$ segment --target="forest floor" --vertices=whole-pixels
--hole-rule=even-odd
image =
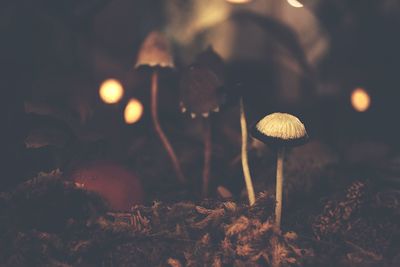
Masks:
[[[133,207],[131,212],[123,213],[111,212],[99,196],[64,180],[60,172],[46,173],[19,185],[14,191],[0,193],[0,266],[184,266],[366,266],[395,267],[400,265],[400,191],[394,190],[390,184],[383,186],[370,179],[351,180],[340,190],[335,190],[322,200],[319,196],[300,202],[284,211],[282,231],[273,227],[274,196],[266,191],[258,193],[256,205],[250,207],[241,201],[212,199],[195,202],[189,201],[170,203],[154,201],[152,205]]]

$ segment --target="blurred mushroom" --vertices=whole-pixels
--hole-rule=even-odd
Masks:
[[[277,230],[280,230],[282,207],[282,198],[283,176],[283,162],[286,147],[300,145],[307,141],[308,137],[304,124],[295,116],[285,113],[274,113],[263,117],[254,127],[252,131],[253,136],[263,142],[277,149],[277,160],[276,183],[276,196],[275,219],[275,225]]]
[[[204,130],[204,156],[203,181],[202,193],[205,198],[208,194],[209,183],[210,177],[210,167],[212,148],[210,117],[211,112],[219,112],[221,104],[223,103],[222,90],[221,90],[224,84],[223,70],[224,66],[222,59],[210,48],[198,56],[194,64],[188,67],[183,73],[180,84],[181,90],[181,99],[180,106],[183,113],[187,112],[193,120],[197,117],[199,117],[203,120]]]
[[[138,68],[146,66],[152,68],[151,87],[151,115],[155,129],[169,156],[178,179],[182,183],[186,182],[185,178],[175,152],[160,124],[158,114],[158,74],[160,70],[167,68],[173,68],[175,67],[171,53],[169,42],[161,32],[151,32],[144,41],[140,49],[135,67]]]

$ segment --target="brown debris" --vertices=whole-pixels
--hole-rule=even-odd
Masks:
[[[170,257],[167,261],[168,264],[172,267],[182,267],[182,265],[179,260],[171,258]]]
[[[318,239],[325,235],[337,233],[339,231],[345,229],[349,227],[348,222],[352,215],[360,208],[364,201],[363,197],[365,193],[365,184],[361,182],[357,181],[350,185],[350,186],[347,190],[345,198],[337,204],[335,203],[329,202],[325,205],[323,214],[319,216],[316,220],[313,225],[313,229]]]

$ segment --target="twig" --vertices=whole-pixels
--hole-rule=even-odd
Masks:
[[[379,255],[371,251],[366,250],[350,241],[345,241],[346,245],[347,244],[358,251],[365,255],[370,257],[371,258],[376,261],[382,260],[382,255]]]

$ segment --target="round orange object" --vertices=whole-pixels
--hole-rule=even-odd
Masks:
[[[140,179],[132,171],[120,164],[109,161],[95,161],[79,166],[71,172],[70,179],[74,181],[77,186],[97,193],[105,199],[113,210],[118,211],[129,211],[132,206],[136,204],[143,204],[144,194]]]
[[[129,124],[133,124],[140,120],[143,114],[143,107],[142,103],[138,100],[134,98],[131,98],[125,108],[124,113],[124,118],[126,123]]]
[[[122,85],[118,80],[114,79],[106,79],[101,85],[99,90],[99,94],[102,101],[108,104],[114,104],[119,102],[122,98],[124,93],[124,89]]]
[[[371,100],[369,95],[365,89],[361,88],[357,88],[352,92],[351,97],[351,103],[354,109],[359,112],[364,112],[368,110],[369,109]]]

